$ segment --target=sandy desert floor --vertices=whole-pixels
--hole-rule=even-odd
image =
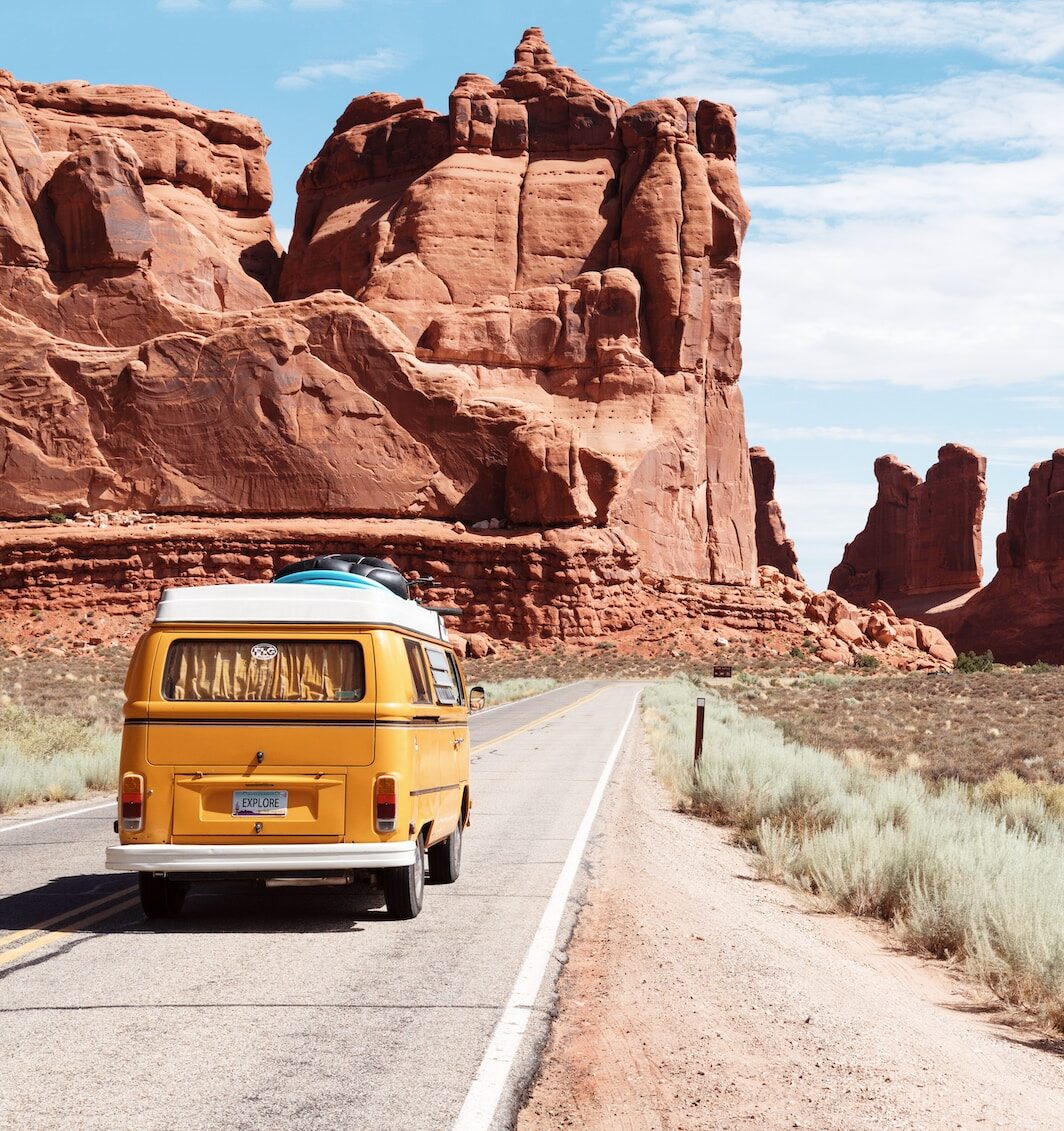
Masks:
[[[848,918],[825,914],[790,891],[755,880],[747,852],[730,845],[727,832],[676,812],[639,746],[620,764],[594,852],[589,900],[580,917],[559,986],[558,1018],[517,1126],[524,1131],[570,1127],[647,1131],[753,1126],[764,1128],[1057,1128],[1064,1110],[1064,1045],[1028,1027],[940,963],[926,962],[892,950],[884,931]]]

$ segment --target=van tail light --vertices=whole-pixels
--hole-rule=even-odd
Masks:
[[[375,825],[376,831],[381,833],[394,831],[396,827],[397,811],[397,791],[395,778],[389,775],[381,775],[376,778],[375,795]]]
[[[122,777],[120,799],[121,830],[125,832],[140,832],[144,825],[144,807],[145,793],[143,776],[135,773],[125,773]]]

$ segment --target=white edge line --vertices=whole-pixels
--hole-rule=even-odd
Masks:
[[[601,802],[642,692],[640,687],[600,776],[513,987],[510,997],[497,1024],[454,1126],[454,1131],[488,1131],[492,1124],[553,953],[563,914]]]
[[[116,801],[112,800],[76,810],[69,810],[64,812],[25,821],[12,825],[0,827],[0,834],[68,817],[73,817],[111,807],[116,807]]]

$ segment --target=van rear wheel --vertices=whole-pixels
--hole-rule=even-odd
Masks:
[[[141,871],[138,876],[140,900],[143,912],[147,919],[162,919],[178,917],[183,906],[189,885]]]
[[[420,836],[416,842],[415,862],[409,866],[385,869],[382,874],[382,885],[384,889],[386,908],[390,917],[394,919],[411,919],[416,917],[422,909],[425,883],[425,858],[423,842]]]
[[[442,842],[429,848],[428,855],[430,881],[434,884],[452,884],[458,879],[461,864],[463,815],[451,835]]]

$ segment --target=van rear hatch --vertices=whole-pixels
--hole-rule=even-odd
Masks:
[[[148,763],[211,774],[226,770],[261,776],[307,767],[325,771],[372,764],[374,757],[373,695],[368,693],[365,654],[371,643],[357,638],[229,636],[218,633],[181,634],[177,629],[157,657],[152,699],[147,718],[128,720],[127,725],[147,726],[145,750]]]
[[[173,836],[213,839],[226,836],[245,837],[259,834],[265,837],[342,837],[344,833],[345,809],[345,777],[341,775],[305,775],[277,774],[263,775],[179,774],[174,779]]]

